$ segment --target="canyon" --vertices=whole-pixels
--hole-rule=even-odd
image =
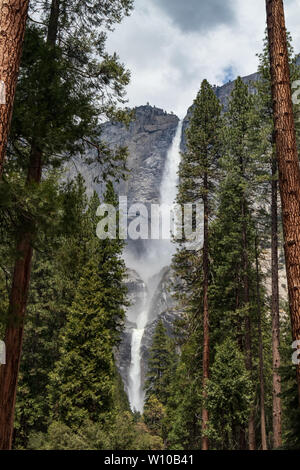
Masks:
[[[124,256],[127,268],[126,283],[128,291],[129,306],[127,309],[125,326],[119,347],[115,354],[117,367],[123,380],[124,385],[132,410],[142,412],[144,401],[144,386],[150,349],[154,332],[159,320],[165,325],[168,335],[172,336],[174,320],[180,315],[173,298],[171,260],[176,248],[170,240],[135,240],[127,239]],[[150,209],[151,204],[172,203],[176,199],[177,174],[180,161],[180,153],[186,149],[185,132],[188,127],[193,105],[189,108],[185,117],[182,121],[175,115],[148,104],[134,108],[134,118],[128,126],[115,122],[107,122],[102,125],[102,139],[113,149],[122,146],[128,148],[128,164],[129,174],[126,180],[116,185],[116,191],[119,196],[127,196],[128,207],[136,203],[142,203]],[[102,196],[104,188],[96,182],[97,168],[87,169],[78,164],[76,169],[83,174],[90,192],[95,190]],[[213,87],[225,111],[235,82],[230,82],[218,87]],[[260,78],[257,73],[243,78],[251,93],[255,93],[255,81]]]

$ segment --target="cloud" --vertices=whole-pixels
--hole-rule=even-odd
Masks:
[[[178,116],[183,117],[196,96],[202,80],[206,78],[211,84],[221,85],[229,79],[250,74],[257,70],[258,62],[256,55],[262,51],[265,28],[265,6],[263,0],[252,0],[248,3],[243,0],[232,0],[235,12],[235,21],[231,24],[221,24],[216,22],[208,31],[185,31],[176,24],[167,13],[159,7],[166,0],[136,0],[136,6],[132,16],[123,21],[108,38],[108,47],[110,52],[116,51],[122,60],[131,71],[131,82],[127,90],[130,107],[139,106],[148,102],[169,112],[174,111]],[[300,53],[299,0],[289,0],[286,4],[287,28],[293,35],[295,51]],[[195,0],[181,0],[187,9]],[[215,0],[205,0],[209,3]]]
[[[155,4],[166,13],[181,30],[187,32],[196,31],[201,32],[209,30],[220,25],[229,25],[234,23],[235,19],[235,14],[232,0],[182,0],[152,0],[153,4]]]

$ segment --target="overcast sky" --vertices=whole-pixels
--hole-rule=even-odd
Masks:
[[[131,16],[123,21],[108,38],[108,52],[116,52],[131,71],[131,83],[128,88],[129,106],[133,107],[148,103],[175,113],[180,117],[184,117],[187,109],[192,103],[203,79],[208,79],[211,84],[219,85],[239,75],[247,75],[256,71],[258,62],[256,54],[261,52],[265,28],[265,0],[180,0],[135,0],[135,8]],[[285,0],[287,28],[292,34],[295,51],[300,53],[300,0]]]

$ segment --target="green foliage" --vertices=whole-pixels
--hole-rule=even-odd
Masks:
[[[84,422],[82,426],[76,432],[66,425],[60,422],[53,422],[50,426],[47,434],[33,434],[30,438],[28,448],[35,450],[122,450],[164,450],[163,441],[157,436],[153,436],[142,422],[135,423],[131,412],[124,412],[117,415],[112,422],[107,422],[103,424],[88,422]]]
[[[179,363],[177,367],[176,373],[171,383],[170,390],[170,395],[167,403],[165,425],[167,432],[167,442],[168,448],[175,450],[193,450],[200,449],[201,443],[201,423],[200,419],[202,407],[202,358],[201,335],[198,329],[193,333],[188,336],[184,345],[183,345]]]
[[[244,356],[241,352],[236,342],[230,338],[226,338],[223,344],[217,346],[214,363],[211,368],[211,376],[207,388],[207,407],[210,413],[210,420],[209,424],[208,435],[217,448],[224,450],[239,449],[239,433],[242,428],[246,426],[250,412],[250,408],[253,401],[254,390],[249,372],[246,369]]]
[[[292,365],[292,350],[291,345],[293,344],[290,325],[290,320],[288,316],[284,315],[282,318],[281,331],[281,366],[280,371],[282,387],[282,391],[281,395],[283,408],[283,444],[282,448],[286,450],[300,450],[300,413],[299,400],[296,376],[296,366]],[[288,311],[288,306],[284,305],[284,312]]]
[[[149,399],[153,401],[153,395],[163,404],[165,404],[168,396],[168,390],[169,380],[172,368],[172,362],[171,351],[167,335],[166,329],[163,324],[162,320],[160,320],[157,325],[153,337],[152,344],[149,351],[148,369],[147,372],[145,385],[146,397],[146,405]]]
[[[177,199],[180,204],[198,202],[205,194],[209,196],[214,187],[214,183],[217,175],[217,163],[221,146],[220,134],[221,126],[221,107],[211,85],[205,80],[201,83],[201,88],[194,102],[189,126],[186,132],[186,143],[187,149],[182,156],[179,173],[180,177],[179,193]],[[204,188],[204,178],[208,176],[208,188]]]
[[[165,417],[165,410],[162,404],[155,395],[150,395],[145,404],[143,416],[145,423],[154,435],[163,436],[163,421]]]
[[[125,296],[126,292],[123,282],[123,277],[125,273],[125,266],[120,257],[124,244],[118,240],[104,240],[100,241],[95,239],[89,245],[89,259],[85,265],[81,267],[81,273],[74,300],[67,314],[66,325],[62,332],[61,359],[56,363],[55,370],[50,374],[51,380],[49,388],[54,418],[72,427],[78,427],[85,421],[99,422],[102,414],[110,410],[113,402],[114,370],[114,348],[118,343],[124,317]],[[109,183],[106,195],[105,202],[113,202],[114,198],[112,187]],[[92,214],[96,214],[96,208],[99,203],[95,195],[91,202]],[[92,234],[96,232],[96,219]]]

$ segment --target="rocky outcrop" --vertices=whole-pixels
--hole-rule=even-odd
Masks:
[[[174,114],[168,114],[161,109],[147,105],[134,108],[135,118],[131,123],[128,128],[120,123],[107,123],[102,126],[102,134],[103,140],[113,147],[124,146],[128,148],[129,157],[127,163],[130,172],[127,181],[118,188],[119,193],[128,197],[129,205],[136,202],[149,203],[159,203],[160,188],[166,155],[175,134],[179,119]]]

